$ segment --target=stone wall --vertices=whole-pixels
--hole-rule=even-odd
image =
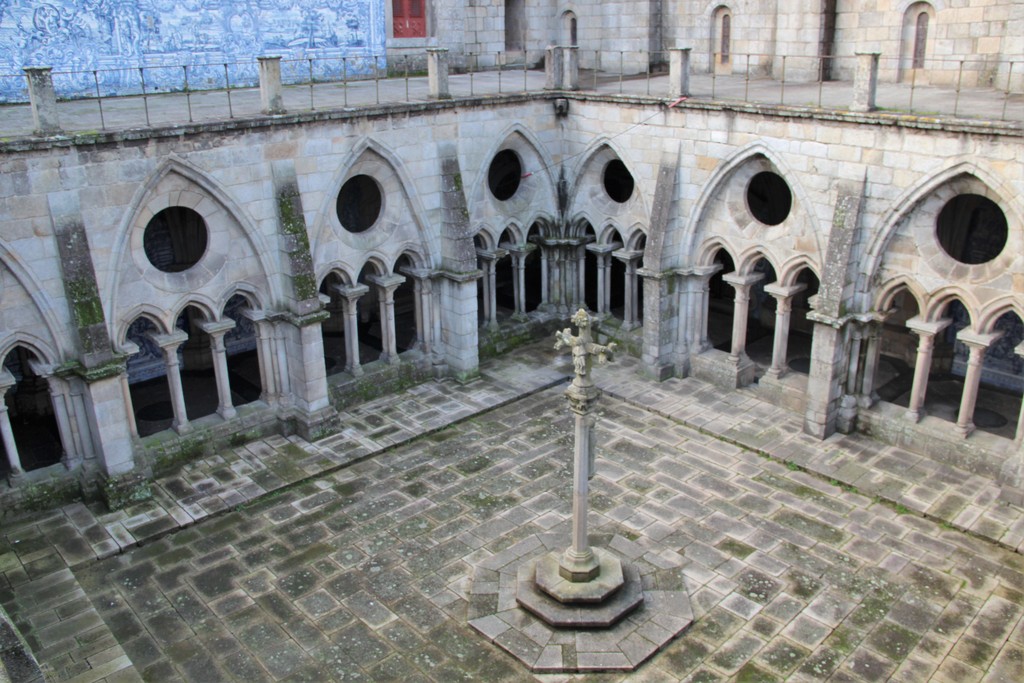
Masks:
[[[195,127],[194,133],[170,130],[146,138],[109,134],[67,142],[7,143],[0,151],[0,202],[2,281],[0,352],[26,346],[46,365],[62,369],[73,434],[63,434],[70,467],[102,472],[116,454],[118,472],[132,465],[119,374],[92,374],[77,341],[81,302],[73,298],[54,225],[74,218],[88,238],[70,252],[92,262],[101,316],[115,354],[127,352],[127,327],[141,315],[169,335],[181,311],[191,305],[218,322],[228,299],[240,293],[255,312],[268,406],[286,420],[317,421],[327,398],[317,290],[328,275],[349,286],[369,267],[378,276],[389,275],[402,255],[435,284],[427,296],[437,367],[464,379],[473,376],[477,361],[477,315],[472,237],[479,233],[484,247],[509,246],[526,249],[531,228],[545,263],[547,297],[538,315],[562,316],[582,298],[576,260],[592,229],[594,243],[635,253],[654,289],[645,289],[644,357],[656,377],[695,370],[728,387],[747,383],[754,368],[704,346],[700,322],[706,315],[701,286],[719,249],[730,255],[736,279],[754,275],[761,258],[772,265],[778,287],[791,287],[808,268],[829,293],[813,325],[816,345],[830,350],[811,359],[808,406],[825,432],[843,384],[851,321],[887,314],[887,294],[903,287],[915,297],[923,317],[937,318],[952,294],[962,301],[979,333],[1001,312],[1024,313],[1024,267],[1016,257],[1024,248],[1020,130],[984,122],[947,124],[871,115],[830,114],[692,102],[670,109],[649,100],[574,94],[568,118],[557,118],[547,97],[507,96],[484,102],[398,105],[357,112],[332,112]],[[936,243],[935,219],[945,200],[963,191],[990,197],[1005,214],[1010,228],[1006,251],[990,264],[952,268]],[[209,245],[196,266],[173,274],[154,269],[143,249],[143,235],[153,216],[170,206],[188,206],[202,216],[209,230]],[[383,193],[381,216],[366,232],[343,227],[336,208],[340,189],[357,175],[370,176]],[[771,226],[752,216],[748,185],[759,173],[779,176],[792,196],[791,209]],[[511,150],[523,166],[518,190],[499,201],[487,183],[490,163],[501,150]],[[607,190],[605,173],[620,160],[635,185],[617,200]]]

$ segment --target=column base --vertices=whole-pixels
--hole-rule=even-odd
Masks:
[[[924,410],[908,410],[903,417],[907,420],[915,423],[919,422],[921,418],[924,414]]]
[[[233,419],[237,414],[237,410],[233,407],[227,407],[229,408],[218,409],[217,413],[222,419],[227,420]]]
[[[962,425],[957,423],[954,427],[954,431],[958,434],[963,438],[967,438],[976,428],[973,422]]]

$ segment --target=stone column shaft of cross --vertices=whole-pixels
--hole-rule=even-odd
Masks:
[[[601,363],[615,351],[615,343],[604,346],[592,342],[590,327],[592,320],[583,308],[571,319],[579,328],[578,336],[571,335],[568,329],[556,333],[556,348],[566,345],[572,349],[575,373],[574,380],[565,393],[575,417],[575,428],[573,497],[572,544],[564,553],[559,564],[559,572],[564,579],[576,583],[588,582],[596,577],[600,570],[599,560],[589,547],[587,526],[589,483],[593,461],[595,420],[591,414],[600,394],[592,379],[592,369],[595,355]]]
[[[588,498],[591,469],[590,455],[592,447],[594,420],[588,413],[576,413],[575,418],[575,436],[574,459],[572,545],[566,552],[563,564],[571,564],[575,573],[582,567],[597,566],[597,561],[589,546],[587,517],[589,512]]]

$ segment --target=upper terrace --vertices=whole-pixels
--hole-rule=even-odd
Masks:
[[[819,115],[871,114],[874,120],[927,124],[984,123],[1003,129],[1020,130],[1024,121],[1024,64],[934,60],[924,68],[899,74],[895,59],[864,54],[851,57],[776,57],[767,68],[763,55],[733,54],[731,67],[695,74],[686,49],[643,55],[619,51],[580,56],[574,48],[549,48],[544,64],[512,63],[506,54],[471,55],[457,68],[449,68],[446,50],[428,50],[426,73],[422,56],[352,58],[328,69],[312,60],[290,61],[262,58],[259,87],[230,83],[228,65],[161,67],[124,70],[129,95],[104,95],[98,74],[27,70],[25,75],[0,75],[0,79],[22,79],[29,103],[0,105],[0,129],[8,148],[41,142],[83,141],[107,134],[145,136],[163,129],[249,122],[287,114],[319,117],[392,105],[421,105],[433,101],[571,91],[678,105],[685,102]],[[84,96],[71,85],[92,78],[97,82],[94,95]],[[326,72],[337,74],[334,79],[316,75]],[[193,89],[198,80],[206,89]]]

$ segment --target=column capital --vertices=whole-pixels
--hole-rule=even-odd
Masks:
[[[596,255],[606,255],[614,252],[617,248],[617,246],[613,244],[604,244],[588,243],[585,247],[587,251],[595,254]]]
[[[986,348],[1003,336],[1004,332],[1000,330],[985,334],[975,333],[968,329],[965,329],[956,334],[956,339],[972,349],[977,348]]]
[[[751,273],[742,275],[735,272],[731,272],[722,276],[722,280],[736,288],[748,288],[764,279],[764,273]]]
[[[393,292],[395,289],[406,281],[406,277],[393,273],[388,275],[367,275],[366,280],[374,285],[383,289],[389,293]]]
[[[476,251],[477,256],[483,260],[488,261],[496,261],[508,255],[508,250],[499,248],[492,251],[479,248],[477,248]]]
[[[906,320],[906,327],[919,336],[933,337],[950,325],[953,319],[945,318],[934,321],[928,321],[918,316]]]
[[[162,334],[150,332],[146,334],[150,339],[165,351],[175,351],[177,347],[189,340],[188,334],[181,330],[177,330],[169,334]]]
[[[808,288],[805,283],[799,283],[791,285],[780,285],[776,283],[772,283],[764,286],[764,291],[778,299],[789,299]]]
[[[223,335],[236,327],[236,322],[230,318],[219,321],[204,321],[197,324],[199,329],[211,336]]]
[[[330,287],[334,292],[343,297],[351,302],[363,296],[369,292],[369,288],[367,285],[359,284],[355,284],[353,285],[334,285]]]
[[[612,252],[612,256],[622,261],[627,264],[638,260],[643,257],[644,252],[641,250],[637,250],[619,249],[619,250]]]

